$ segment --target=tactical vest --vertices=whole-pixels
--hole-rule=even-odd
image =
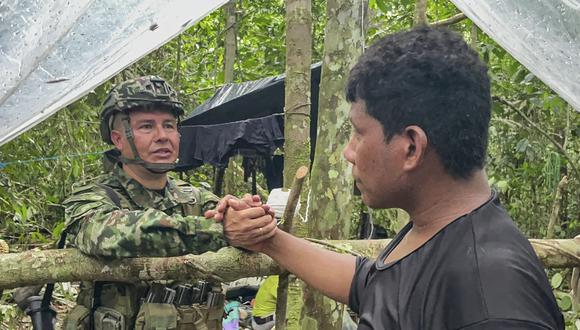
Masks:
[[[222,321],[225,298],[221,291],[219,284],[213,285],[202,281],[193,285],[158,281],[153,283],[91,282],[82,282],[76,305],[63,320],[63,330],[94,330],[171,329],[218,330],[222,329]],[[183,182],[179,182],[178,186],[187,190],[191,190],[195,197],[195,204],[181,204],[181,213],[185,216],[201,216],[202,209],[200,191]],[[100,185],[105,191],[110,199],[119,207],[128,202],[110,187],[104,185]]]

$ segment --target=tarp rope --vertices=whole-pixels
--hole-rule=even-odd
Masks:
[[[73,158],[90,156],[103,154],[106,151],[101,151],[97,152],[92,152],[77,154],[71,154],[54,156],[46,157],[40,157],[23,160],[15,160],[7,162],[0,162],[0,170],[1,170],[9,166],[24,164],[37,162],[57,160],[67,158]]]

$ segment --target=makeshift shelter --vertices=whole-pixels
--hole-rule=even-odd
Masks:
[[[131,64],[164,44],[228,1],[224,0],[168,0],[164,1],[148,0],[77,0],[73,1],[57,0],[36,0],[26,1],[8,0],[0,2],[0,72],[3,80],[0,86],[0,145],[4,144],[92,90]]]
[[[220,180],[231,156],[240,155],[244,157],[244,168],[254,177],[257,169],[261,169],[266,177],[269,189],[282,187],[282,172],[283,160],[281,155],[275,154],[277,149],[282,148],[284,141],[284,74],[252,81],[236,84],[228,84],[221,88],[208,100],[193,111],[182,123],[179,169],[184,170],[194,168],[205,163],[210,164],[218,168],[216,187],[219,194]],[[321,63],[311,66],[311,158],[313,154],[316,137],[318,98],[321,72]]]

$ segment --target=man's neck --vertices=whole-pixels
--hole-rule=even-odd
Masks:
[[[144,168],[143,166],[134,164],[124,164],[123,169],[130,177],[137,181],[147,189],[155,190],[159,190],[164,189],[167,183],[168,178],[166,173],[154,173]]]
[[[445,179],[437,178],[437,182],[428,182],[430,183],[422,186],[426,188],[419,190],[415,199],[416,203],[414,208],[409,210],[410,217],[413,223],[413,234],[429,236],[437,232],[448,224],[461,216],[469,213],[488,201],[491,195],[491,190],[488,184],[485,171],[481,170],[468,179],[460,180],[449,178]]]

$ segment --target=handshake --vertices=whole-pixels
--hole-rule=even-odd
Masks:
[[[222,222],[225,238],[231,246],[240,247],[256,252],[263,252],[270,239],[276,235],[278,229],[273,210],[267,204],[263,204],[259,196],[247,194],[240,199],[230,195],[227,195],[220,200],[215,209],[207,211],[204,214],[207,219],[213,218],[216,222]]]

